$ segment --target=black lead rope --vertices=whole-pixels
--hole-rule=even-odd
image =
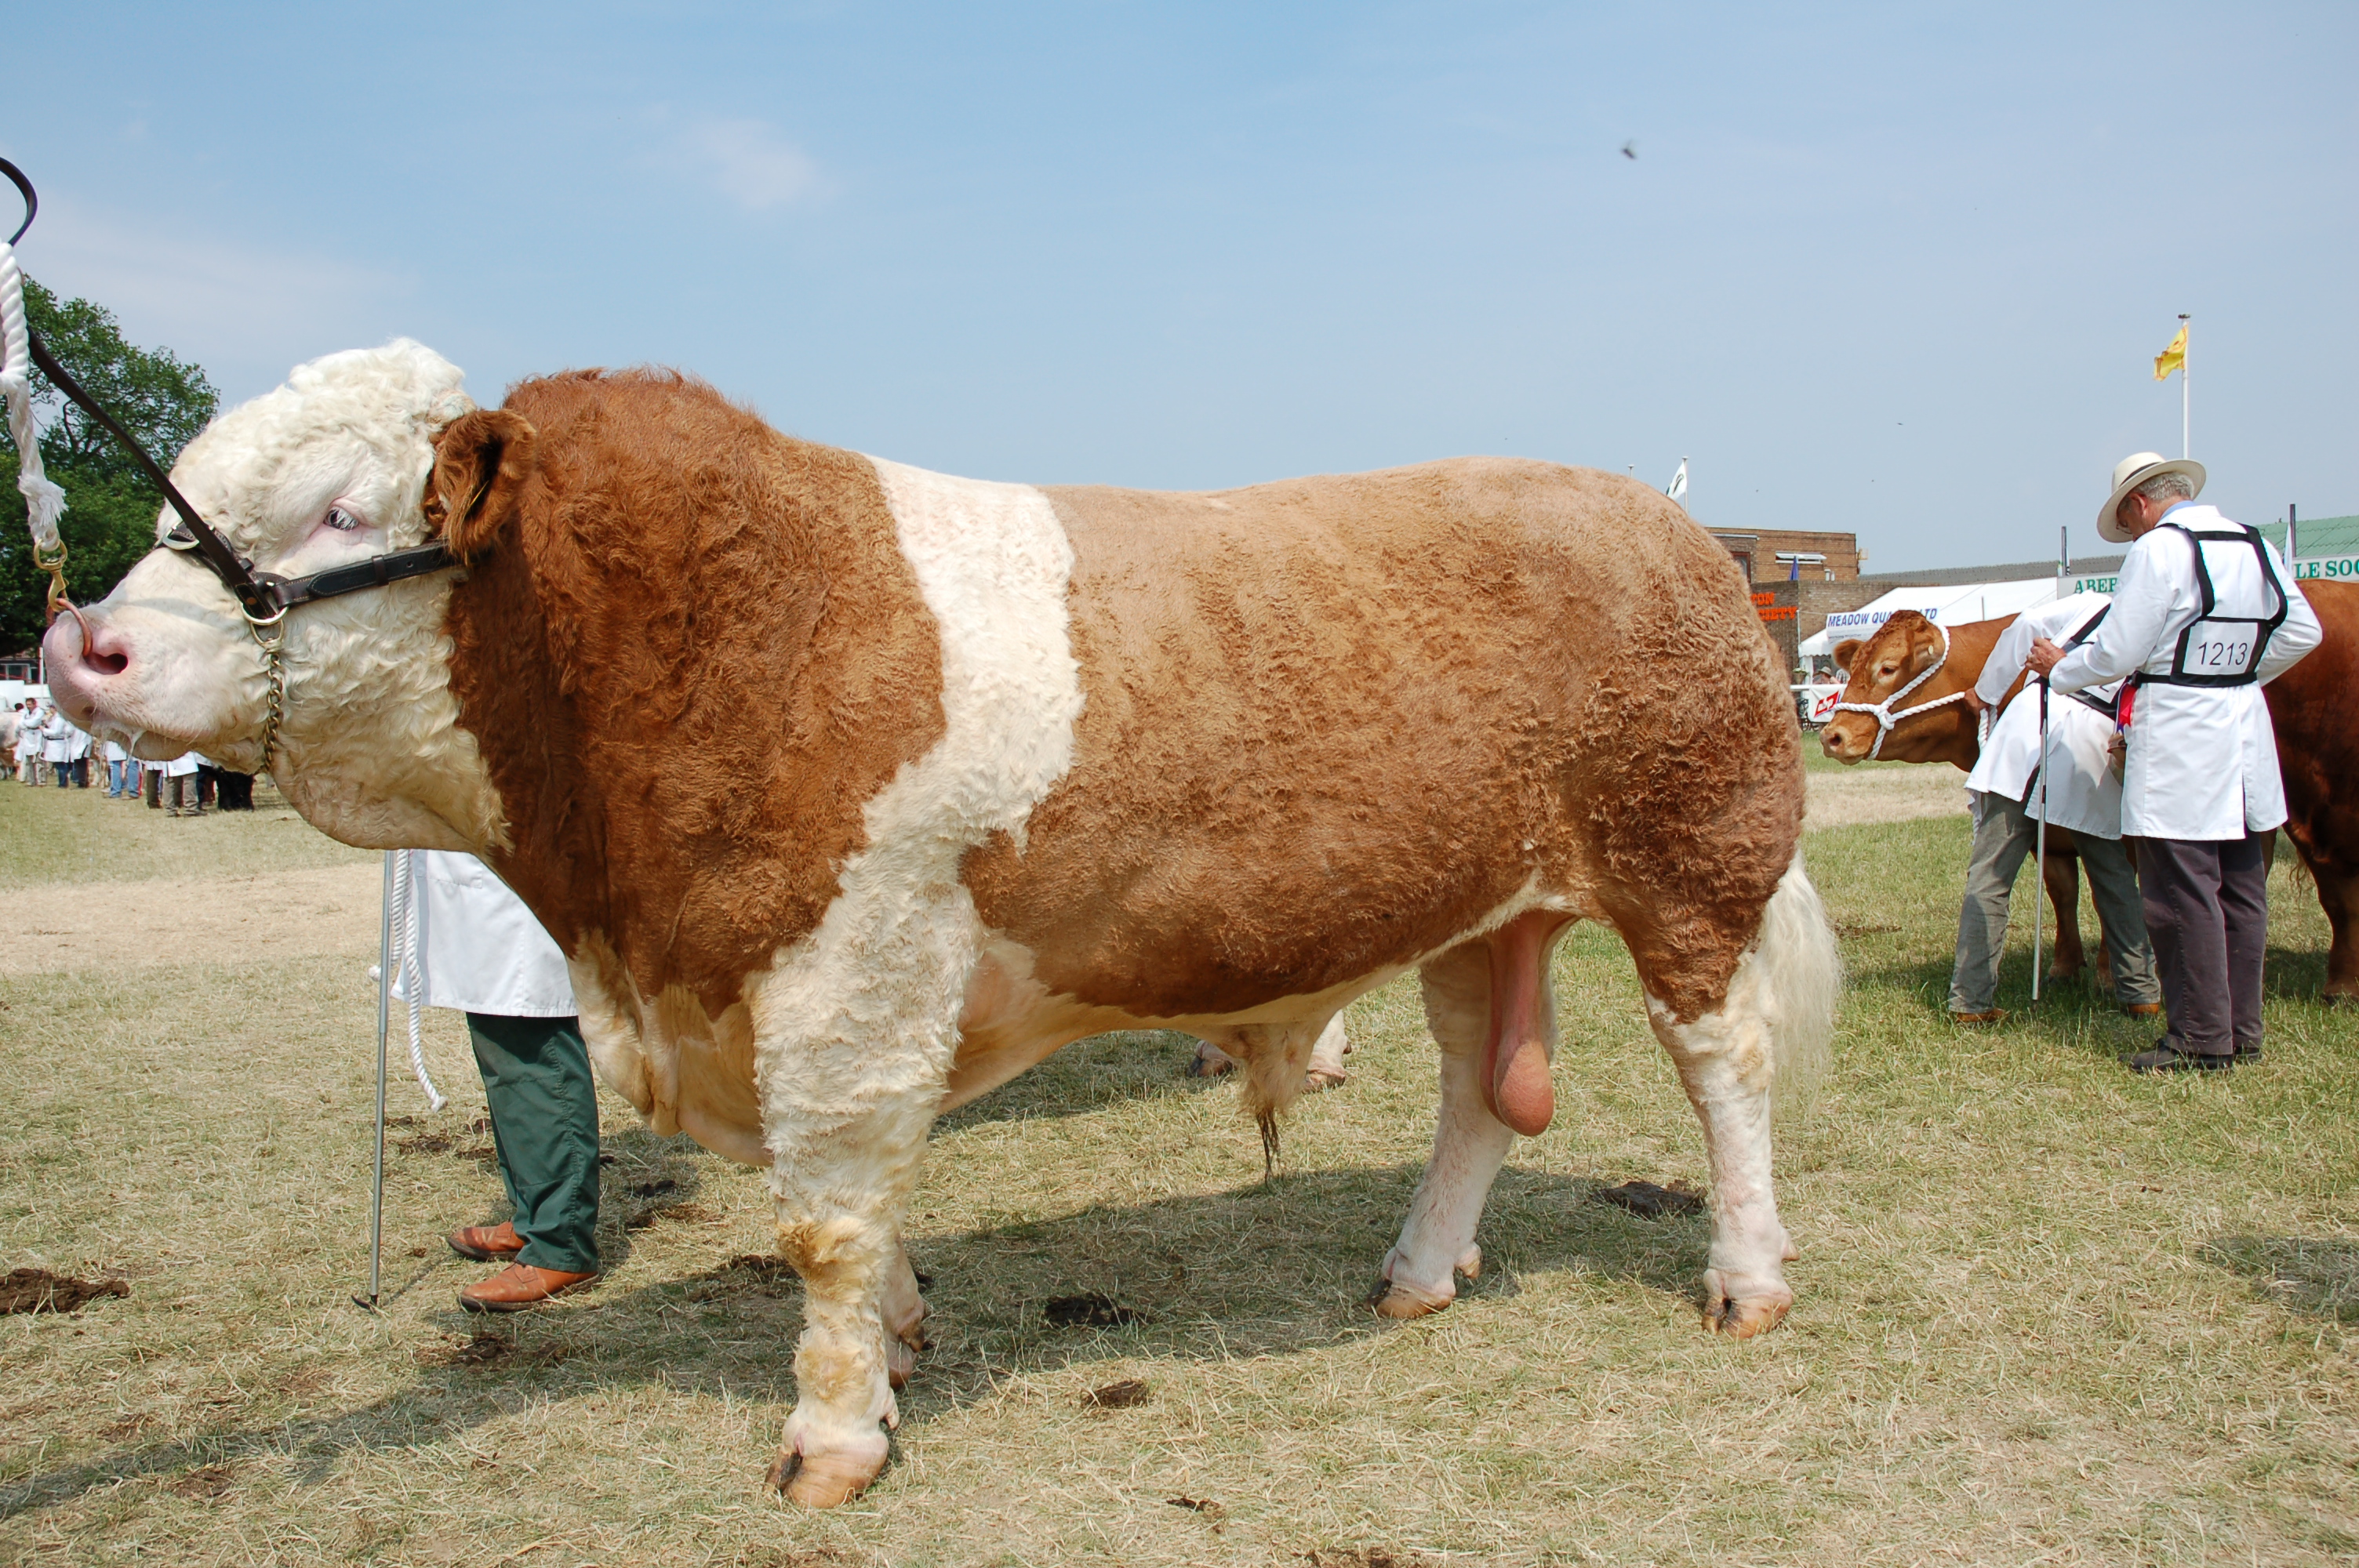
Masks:
[[[169,503],[180,521],[158,541],[163,547],[196,555],[237,599],[247,620],[257,627],[273,626],[293,606],[431,573],[455,564],[444,542],[396,551],[294,579],[254,571],[251,562],[238,554],[177,489],[168,475],[131,434],[60,365],[27,321],[27,340],[33,362],[67,397],[107,431],[125,450]],[[0,157],[0,169],[23,195],[27,214],[8,243],[13,246],[30,227],[38,207],[32,182],[13,162]]]

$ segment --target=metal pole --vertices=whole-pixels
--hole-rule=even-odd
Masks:
[[[2181,312],[2182,330],[2188,332],[2188,341],[2182,347],[2182,359],[2180,369],[2182,383],[2182,459],[2191,457],[2190,416],[2191,369],[2191,337],[2190,316]]]
[[[384,1195],[389,1003],[392,965],[392,909],[396,851],[386,851],[384,858],[383,890],[377,1009],[374,1181],[371,1209],[372,1245],[367,1295],[353,1297],[354,1303],[371,1311],[377,1310],[381,1289],[382,1226]]]
[[[2286,557],[2289,567],[2297,558],[2299,554],[2298,546],[2298,509],[2296,503],[2289,503],[2288,511],[2288,524]]]
[[[2049,751],[2049,681],[2044,676],[2039,680],[2039,707],[2038,821],[2036,837],[2035,878],[2034,966],[2032,979],[2032,1000],[2036,1005],[2040,999],[2044,968],[2042,944],[2045,883],[2045,840],[2048,813]]]

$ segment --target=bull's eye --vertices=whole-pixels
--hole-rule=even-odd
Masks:
[[[362,526],[361,521],[357,515],[341,504],[330,507],[322,520],[324,526],[339,531],[347,532],[354,531]]]

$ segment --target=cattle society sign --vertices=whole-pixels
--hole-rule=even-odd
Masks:
[[[2288,564],[2296,579],[2324,579],[2347,581],[2359,581],[2359,556],[2301,558]],[[2117,576],[2075,578],[2071,589],[2072,593],[2092,592],[2109,594],[2117,591]]]

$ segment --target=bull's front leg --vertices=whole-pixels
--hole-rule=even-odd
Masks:
[[[779,1252],[805,1284],[805,1324],[794,1360],[799,1397],[768,1479],[797,1503],[829,1508],[858,1495],[884,1468],[897,1412],[893,1388],[909,1375],[924,1309],[900,1239],[901,1223],[955,1054],[957,1006],[973,950],[951,909],[880,924],[874,941],[844,944],[853,953],[830,955],[824,926],[815,954],[782,963],[754,996],[759,1074]]]

